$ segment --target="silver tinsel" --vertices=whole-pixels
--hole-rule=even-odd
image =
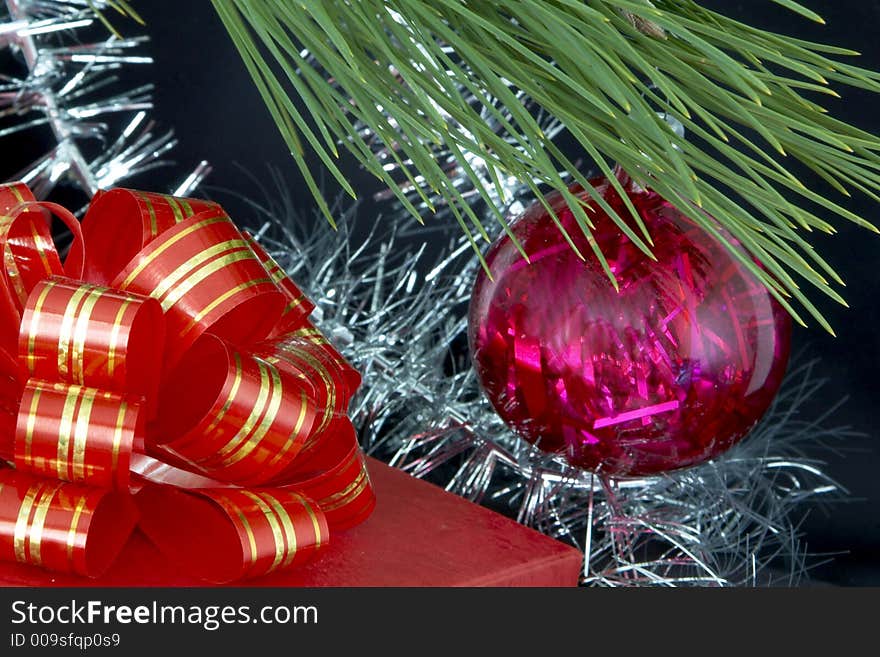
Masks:
[[[92,7],[105,12],[109,5],[103,0],[3,0],[0,4],[0,48],[7,47],[22,61],[26,74],[19,76],[0,72],[0,138],[48,126],[56,144],[43,155],[10,178],[28,183],[38,198],[45,198],[61,180],[70,180],[90,198],[97,190],[111,187],[128,178],[163,164],[163,158],[177,143],[172,131],[158,131],[155,123],[147,118],[152,106],[150,84],[119,90],[120,80],[128,67],[151,63],[152,59],[139,52],[149,37],[120,38],[105,32],[100,41],[82,42],[82,35],[92,35],[97,18]],[[189,195],[211,169],[204,160],[173,192],[178,195]],[[86,140],[99,147],[91,149],[96,155],[88,157],[83,145]]]
[[[400,235],[410,231],[405,221],[376,221],[367,239],[354,244],[355,210],[342,211],[341,231],[333,232],[319,224],[307,234],[282,186],[264,193],[274,200],[263,206],[250,202],[260,221],[259,239],[317,303],[316,317],[320,326],[364,375],[364,385],[350,408],[363,445],[372,454],[462,496],[500,510],[545,533],[579,546],[585,553],[584,585],[709,585],[713,586],[797,584],[811,562],[799,536],[798,521],[812,503],[842,496],[844,491],[824,473],[814,449],[852,434],[846,427],[829,428],[835,408],[813,421],[800,417],[800,408],[821,386],[812,361],[793,366],[773,408],[747,439],[715,461],[680,472],[636,480],[605,481],[540,452],[508,430],[482,394],[466,353],[466,309],[478,265],[464,237],[434,234],[417,248],[402,247]]]

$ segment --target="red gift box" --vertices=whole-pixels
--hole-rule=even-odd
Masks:
[[[371,458],[367,461],[377,497],[377,508],[370,518],[355,528],[334,533],[330,542],[314,560],[293,570],[239,583],[248,586],[345,587],[472,586],[576,586],[583,558],[581,552],[487,509],[474,504]],[[207,584],[176,568],[139,532],[135,533],[110,571],[96,579],[58,574],[15,563],[0,563],[0,584],[9,586],[203,586]]]

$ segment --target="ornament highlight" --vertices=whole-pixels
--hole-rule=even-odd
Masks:
[[[517,433],[545,451],[563,453],[570,464],[611,476],[643,476],[691,466],[715,457],[743,438],[763,415],[779,389],[790,351],[791,319],[761,283],[714,238],[655,194],[625,181],[629,197],[653,239],[656,262],[647,257],[582,190],[574,189],[590,206],[593,235],[620,287],[616,291],[560,195],[547,199],[585,259],[581,260],[564,238],[543,205],[537,202],[513,223],[512,229],[530,260],[526,261],[508,236],[501,236],[486,256],[492,278],[480,271],[473,291],[469,317],[469,339],[477,375],[495,410]],[[591,184],[621,216],[629,216],[623,201],[606,179],[595,179]]]

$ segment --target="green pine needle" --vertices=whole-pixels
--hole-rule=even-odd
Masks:
[[[142,26],[146,24],[141,17],[126,0],[105,0],[104,5],[112,9],[121,15],[130,18]],[[88,6],[102,24],[113,34],[118,38],[122,38],[121,34],[107,18],[98,6],[93,0],[85,0]]]
[[[353,193],[337,163],[340,146],[389,186],[412,214],[417,211],[354,128],[359,121],[383,142],[399,163],[410,163],[417,176],[401,166],[426,202],[432,192],[446,202],[476,250],[485,228],[433,156],[439,147],[457,155],[467,151],[484,159],[501,194],[501,176],[515,175],[537,192],[539,183],[565,194],[581,229],[589,238],[592,220],[574,195],[568,194],[562,169],[583,185],[587,181],[547,138],[516,92],[524,93],[547,114],[559,119],[606,176],[617,163],[640,185],[649,186],[725,244],[802,324],[795,303],[831,332],[831,328],[798,284],[803,281],[841,304],[846,302],[830,285],[843,283],[838,274],[816,254],[803,233],[835,231],[832,216],[878,231],[872,224],[800,182],[795,170],[806,166],[846,197],[852,190],[880,199],[880,139],[828,115],[820,100],[838,96],[831,83],[880,92],[880,74],[838,60],[857,53],[765,31],[709,10],[690,0],[381,0],[212,0],[323,212],[333,221],[304,156],[309,147],[347,191]],[[644,252],[650,253],[652,239],[638,216],[619,216],[599,198],[593,198]],[[497,102],[510,112],[501,135],[485,124],[480,112],[497,113]],[[800,2],[773,0],[803,17],[823,24],[822,18]],[[659,109],[684,123],[690,138],[678,138],[658,115]],[[730,243],[709,215],[765,265],[763,270]],[[477,190],[488,200],[475,172],[464,168]],[[316,59],[320,72],[304,58],[304,48]],[[482,103],[467,103],[463,94],[471,94]],[[305,107],[305,115],[292,100],[297,96]]]

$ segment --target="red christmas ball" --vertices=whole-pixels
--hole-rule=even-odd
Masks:
[[[529,257],[527,262],[505,234],[491,248],[486,257],[492,277],[480,272],[472,295],[469,320],[469,340],[478,377],[494,408],[512,429],[547,452],[563,453],[570,464],[614,476],[641,476],[695,465],[717,456],[745,436],[766,411],[779,388],[789,356],[791,319],[754,275],[730,254],[718,241],[654,193],[630,187],[627,192],[654,240],[653,262],[593,203],[594,236],[620,286],[616,291],[560,195],[547,199],[586,260],[579,259],[542,205],[538,202],[512,223],[512,230]],[[591,182],[620,216],[629,217],[623,202],[605,178]]]

